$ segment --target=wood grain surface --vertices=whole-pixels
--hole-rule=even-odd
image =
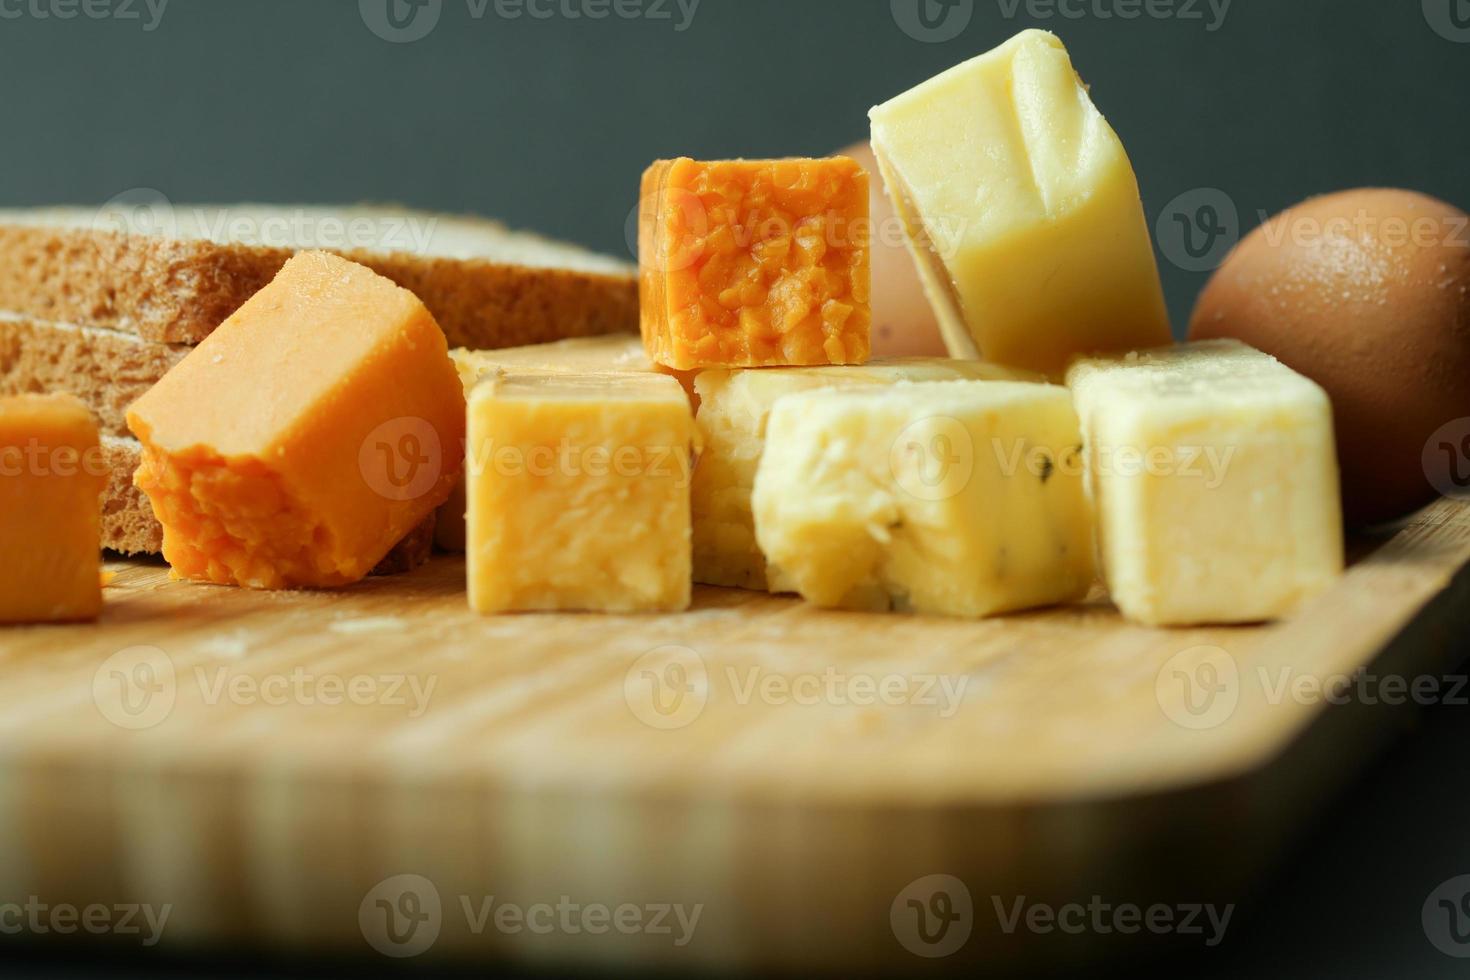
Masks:
[[[917,877],[954,874],[973,891],[977,933],[991,912],[981,894],[1065,895],[1084,884],[1147,897],[1193,893],[1208,873],[1236,888],[1269,859],[1305,817],[1370,757],[1387,714],[1342,708],[1327,697],[1390,654],[1394,671],[1427,671],[1470,615],[1447,597],[1470,558],[1470,506],[1442,500],[1391,535],[1357,544],[1359,557],[1339,585],[1286,622],[1258,627],[1155,630],[1125,624],[1105,601],[981,622],[819,611],[792,599],[701,587],[688,614],[658,616],[526,615],[482,619],[466,608],[461,560],[437,559],[419,572],[329,593],[265,593],[171,582],[162,564],[114,563],[100,623],[0,631],[0,895],[46,895],[51,902],[149,901],[172,906],[166,941],[369,949],[370,892],[385,878],[410,873],[432,883],[443,904],[429,952],[616,963],[854,969],[877,963],[924,966],[889,915],[894,897]],[[661,933],[477,928],[462,900],[492,894],[499,902],[684,903],[704,909],[694,940],[678,947]],[[1327,714],[1359,720],[1301,762],[1290,751]],[[949,966],[982,955],[972,939]]]

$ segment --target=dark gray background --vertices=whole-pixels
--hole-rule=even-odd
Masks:
[[[701,0],[686,30],[674,5],[671,19],[501,18],[493,0],[477,20],[467,0],[444,0],[436,29],[414,43],[387,43],[368,29],[355,0],[170,0],[155,30],[143,0],[128,0],[141,19],[35,16],[58,0],[0,0],[0,205],[99,203],[132,188],[157,188],[175,201],[398,202],[436,209],[476,211],[626,256],[625,224],[641,169],[656,156],[823,154],[866,134],[866,108],[1030,25],[1057,30],[1134,158],[1150,219],[1173,228],[1171,203],[1184,194],[1183,216],[1223,193],[1243,226],[1313,193],[1358,185],[1403,185],[1470,205],[1470,32],[1446,29],[1451,2],[1470,24],[1468,0],[1234,0],[1222,25],[1182,17],[1122,19],[1130,0],[1073,0],[1084,17],[1007,15],[1011,0],[975,0],[969,26],[951,42],[923,43],[901,30],[887,0]],[[1442,706],[1315,829],[1221,949],[1179,967],[1198,977],[1463,977],[1470,966],[1434,951],[1419,925],[1419,907],[1438,882],[1470,871],[1470,765],[1465,754],[1470,718],[1465,706]],[[1162,265],[1176,325],[1185,318],[1205,274],[1176,266],[1166,235]],[[8,961],[7,974],[95,975],[96,961],[56,963],[28,953]],[[238,975],[258,968],[205,961],[170,968],[169,975]],[[165,964],[109,960],[109,965],[152,976]]]
[[[29,9],[83,0],[0,0],[0,38],[0,204],[100,203],[133,188],[155,188],[176,202],[398,202],[437,209],[474,211],[627,256],[625,226],[642,168],[654,157],[825,154],[867,134],[867,108],[1031,25],[1059,32],[1100,106],[1130,148],[1151,220],[1180,233],[1165,211],[1178,196],[1203,187],[1224,190],[1245,225],[1311,194],[1358,185],[1403,185],[1470,206],[1466,177],[1470,151],[1470,0],[1233,0],[1220,23],[1207,0],[971,0],[968,27],[948,43],[922,43],[901,30],[888,0],[700,0],[687,23],[675,0],[616,0],[645,12],[638,19],[616,16],[611,0],[443,0],[435,29],[413,43],[389,43],[369,30],[356,0],[169,0],[153,31],[145,0],[85,0],[130,7],[137,18],[36,18]],[[1204,275],[1175,266],[1166,235],[1162,265],[1176,326],[1186,318]],[[595,10],[599,1],[609,16],[570,18],[561,9]],[[1458,35],[1446,26],[1456,3],[1468,26]],[[1172,17],[1148,16],[1148,3],[1176,11]],[[1188,217],[1204,199],[1186,197]]]

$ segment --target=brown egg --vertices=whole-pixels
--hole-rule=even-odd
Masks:
[[[1271,219],[1236,246],[1201,295],[1190,325],[1191,339],[1235,337],[1265,351],[1321,384],[1332,398],[1343,481],[1344,509],[1351,524],[1377,523],[1405,515],[1437,496],[1423,461],[1426,442],[1443,424],[1470,415],[1470,215],[1446,203],[1408,190],[1363,189],[1314,198]]]
[[[838,152],[858,161],[870,174],[873,320],[871,341],[873,356],[948,356],[937,321],[920,282],[913,260],[904,243],[901,225],[884,190],[879,168],[868,143],[864,141]]]

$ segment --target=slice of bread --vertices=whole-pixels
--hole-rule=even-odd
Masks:
[[[102,502],[102,548],[126,555],[156,555],[162,552],[162,528],[155,518],[147,496],[133,484],[133,477],[141,458],[141,444],[131,438],[104,435],[101,441],[108,479]]]
[[[190,348],[180,345],[153,344],[133,335],[111,330],[53,323],[0,311],[0,395],[55,392],[71,393],[81,399],[95,415],[103,435],[129,437],[124,417],[128,406],[185,356]]]
[[[125,555],[156,555],[162,553],[162,528],[155,518],[148,497],[133,484],[133,475],[141,460],[142,445],[134,439],[103,435],[101,440],[104,460],[108,470],[108,482],[102,498],[102,544],[105,549]],[[402,574],[418,568],[427,563],[432,555],[437,518],[432,514],[392,549],[372,571],[375,576]]]
[[[126,209],[55,208],[0,211],[0,307],[41,319],[117,329],[159,343],[196,344],[272,278],[290,256],[305,248],[323,248],[365,265],[417,294],[436,317],[452,347],[496,348],[638,329],[637,271],[627,263],[527,233],[512,232],[494,221],[380,207],[180,206],[152,202],[145,222]]]

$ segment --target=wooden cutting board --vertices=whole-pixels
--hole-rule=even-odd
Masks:
[[[1409,708],[1324,697],[1357,672],[1438,677],[1469,622],[1470,505],[1442,500],[1391,535],[1358,544],[1359,556],[1340,585],[1283,624],[1160,631],[1125,624],[1105,601],[981,622],[817,611],[792,599],[702,587],[689,614],[663,616],[528,615],[481,619],[465,607],[462,561],[441,558],[419,572],[330,593],[274,594],[170,582],[162,564],[116,563],[99,624],[0,631],[0,896],[39,896],[50,903],[141,902],[171,907],[162,946],[220,943],[643,965],[860,969],[991,965],[1043,951],[1049,960],[1093,954],[1099,936],[1066,937],[1000,928],[996,901],[1200,902],[1237,895],[1376,750]],[[547,932],[478,919],[489,897],[491,909],[561,903],[579,910]],[[653,926],[657,907],[701,910],[689,942]],[[596,930],[596,907],[641,909],[637,928]],[[951,911],[952,927],[917,939],[921,915]]]

